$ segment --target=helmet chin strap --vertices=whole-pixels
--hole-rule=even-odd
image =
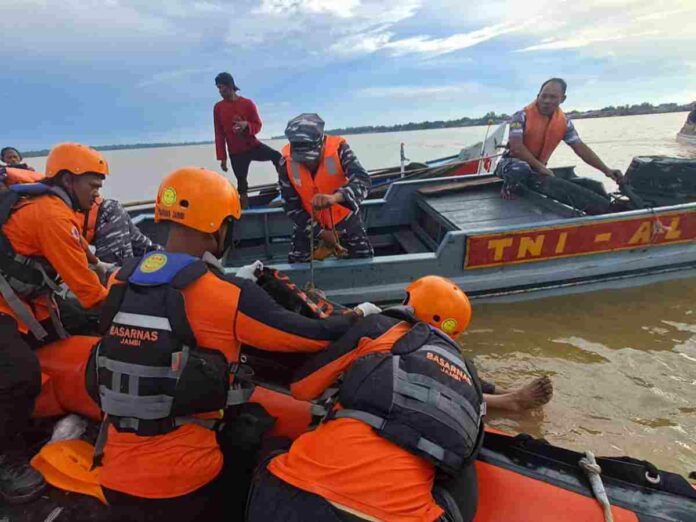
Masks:
[[[79,207],[76,196],[72,187],[73,186],[68,187],[65,181],[65,173],[62,179],[55,185],[64,191],[68,196],[71,202],[73,210],[80,211],[84,212],[84,210]],[[73,175],[67,172],[67,175],[73,176]]]

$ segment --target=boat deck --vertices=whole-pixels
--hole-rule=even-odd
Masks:
[[[483,190],[481,191],[469,192],[439,196],[430,196],[425,199],[425,204],[449,222],[457,229],[465,231],[474,231],[527,223],[536,223],[554,220],[564,217],[558,212],[542,207],[537,202],[527,198],[519,197],[513,200],[505,200],[501,198],[498,190]]]
[[[500,197],[501,181],[496,179],[487,179],[474,184],[456,184],[432,187],[420,190],[416,203],[415,219],[413,227],[420,237],[433,247],[437,246],[448,231],[480,232],[486,230],[500,229],[519,225],[549,222],[578,215],[575,210],[562,204],[533,192],[528,191],[512,200],[505,200]]]

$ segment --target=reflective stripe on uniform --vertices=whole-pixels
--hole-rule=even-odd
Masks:
[[[382,429],[386,423],[386,419],[382,417],[364,411],[348,409],[343,409],[334,413],[333,418],[337,419],[342,418],[350,418],[359,420],[378,430]]]
[[[113,319],[113,323],[117,323],[123,325],[160,330],[171,331],[171,325],[169,319],[164,317],[146,315],[123,312],[118,312]]]
[[[325,158],[325,162],[326,170],[327,174],[331,175],[335,175],[339,173],[339,172],[334,156],[330,156]]]
[[[174,397],[165,395],[134,396],[129,393],[123,393],[115,392],[103,385],[99,386],[101,409],[109,415],[121,417],[131,417],[146,420],[155,420],[165,418],[170,416]]]
[[[444,461],[446,452],[442,446],[436,444],[429,440],[425,438],[421,437],[417,444],[417,448],[422,451],[430,455],[434,458],[439,461]]]
[[[296,187],[300,187],[301,185],[301,177],[300,168],[296,161],[289,160],[291,173],[293,178],[294,183]]]
[[[180,371],[176,371],[169,367],[149,366],[132,363],[127,363],[113,360],[103,356],[98,356],[98,368],[104,368],[114,373],[127,374],[139,377],[150,378],[171,378],[176,379]]]

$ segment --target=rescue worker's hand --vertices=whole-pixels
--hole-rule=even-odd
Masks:
[[[327,230],[323,229],[319,234],[319,239],[328,245],[329,247],[334,248],[337,246],[337,237],[335,231],[331,230]]]
[[[97,273],[98,276],[103,285],[106,286],[106,282],[108,281],[110,275],[113,271],[117,270],[117,265],[114,263],[108,263],[100,261],[90,267]]]
[[[257,272],[261,271],[265,265],[260,261],[258,260],[248,265],[246,265],[238,269],[236,273],[236,277],[252,280],[254,283],[258,280]]]
[[[227,164],[227,160],[221,160],[220,165],[221,169],[225,172],[229,171],[228,170]]]
[[[236,134],[241,134],[245,132],[245,131],[248,127],[248,122],[246,121],[237,121],[233,126],[233,132]]]
[[[382,309],[376,305],[370,302],[364,302],[354,307],[354,311],[355,311],[357,315],[364,317],[375,314],[378,314],[382,312]]]
[[[343,200],[342,194],[338,193],[330,195],[326,194],[315,194],[312,200],[312,205],[314,208],[319,210],[331,207],[334,204],[342,202]]]
[[[607,177],[608,177],[614,181],[619,185],[623,184],[624,180],[624,179],[623,175],[621,171],[617,169],[610,169],[609,171],[605,173]]]
[[[535,168],[536,172],[542,175],[552,176],[553,178],[554,174],[553,171],[547,167],[541,167],[537,169],[536,170]]]

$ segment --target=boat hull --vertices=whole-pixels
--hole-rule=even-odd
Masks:
[[[393,184],[382,199],[367,201],[361,209],[377,254],[373,259],[331,259],[314,263],[314,285],[326,292],[328,298],[345,305],[364,301],[391,302],[402,300],[404,287],[411,281],[425,275],[436,274],[451,278],[474,299],[527,299],[568,292],[634,285],[678,277],[692,277],[696,268],[696,203],[594,216],[578,216],[574,209],[532,193],[511,202],[498,198],[500,180],[492,176],[472,176],[454,181],[450,178],[399,182]],[[238,248],[224,259],[227,272],[234,274],[238,267],[258,259],[286,273],[299,285],[310,283],[310,263],[286,264],[292,227],[281,209],[252,209],[244,213],[234,233]],[[162,241],[167,233],[154,227],[147,211],[134,219],[149,234]],[[455,192],[440,194],[439,187],[445,182]]]

